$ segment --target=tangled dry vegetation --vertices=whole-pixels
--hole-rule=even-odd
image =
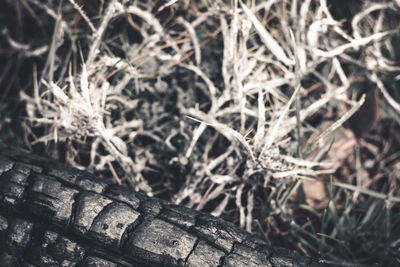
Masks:
[[[307,254],[323,256],[329,262],[343,265],[376,263],[385,266],[395,265],[400,259],[399,175],[400,141],[390,134],[386,138],[382,133],[389,130],[399,135],[400,109],[398,51],[400,1],[365,1],[361,4],[348,4],[352,16],[343,17],[333,3],[326,0],[212,1],[86,1],[55,4],[51,1],[23,0],[23,5],[43,28],[43,22],[37,13],[52,21],[53,33],[51,41],[40,47],[18,42],[6,28],[1,29],[10,48],[27,58],[47,58],[40,71],[33,73],[32,90],[21,91],[20,96],[26,104],[25,130],[30,144],[60,142],[66,146],[66,160],[73,165],[107,175],[138,190],[167,198],[172,201],[231,220],[248,230],[262,235],[273,243],[298,249]]]

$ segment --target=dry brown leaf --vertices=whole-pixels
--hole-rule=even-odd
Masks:
[[[318,181],[304,180],[303,181],[303,187],[306,199],[307,204],[308,204],[313,208],[317,210],[324,208],[328,204],[329,198],[323,183]]]
[[[342,128],[339,129],[339,132],[335,142],[333,143],[332,147],[328,153],[328,156],[332,164],[331,168],[335,170],[342,166],[345,161],[354,153],[354,149],[357,142],[354,134],[352,131],[342,127]]]

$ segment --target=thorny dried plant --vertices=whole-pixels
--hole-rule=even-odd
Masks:
[[[248,1],[250,5],[234,0],[230,6],[220,1],[171,1],[155,9],[160,12],[177,5],[195,10],[186,17],[179,16],[168,27],[158,20],[152,5],[140,2],[110,1],[96,30],[79,6],[74,6],[89,24],[93,32],[88,51],[79,73],[66,75],[57,82],[53,80],[57,50],[63,41],[64,35],[72,37],[73,33],[68,21],[62,20],[60,12],[55,16],[53,10],[45,10],[58,18],[55,32],[60,31],[48,48],[49,54],[48,67],[36,88],[34,96],[22,95],[27,104],[28,118],[32,127],[47,125],[47,133],[34,142],[44,142],[92,137],[90,145],[90,167],[99,170],[105,169],[108,161],[118,163],[137,190],[144,190],[151,194],[151,188],[142,173],[158,160],[156,153],[147,147],[134,144],[134,139],[141,135],[150,136],[158,145],[181,151],[168,161],[184,165],[193,164],[179,190],[172,198],[177,203],[200,209],[212,202],[211,214],[219,216],[234,206],[238,209],[240,226],[254,232],[255,212],[261,225],[277,214],[287,222],[292,222],[293,210],[289,200],[297,197],[303,180],[315,181],[350,190],[394,203],[400,201],[398,194],[380,193],[356,183],[350,184],[323,179],[337,170],[335,162],[330,162],[326,156],[338,130],[363,104],[364,96],[356,100],[348,93],[353,82],[362,79],[376,86],[384,97],[384,101],[399,115],[400,105],[390,94],[383,80],[383,72],[398,75],[400,69],[394,62],[395,52],[389,39],[399,30],[387,28],[385,18],[400,9],[399,1],[376,3],[368,0],[350,22],[350,29],[334,18],[326,0],[260,1]],[[146,121],[142,117],[128,118],[109,114],[126,109],[138,110],[142,99],[126,96],[124,90],[133,84],[136,90],[146,91],[151,95],[177,93],[176,105],[179,117],[178,128],[168,128],[160,122],[163,116],[173,118],[176,114],[163,114],[169,108],[149,107],[157,118]],[[131,26],[138,30],[142,38],[141,45],[125,43],[126,58],[117,56],[105,49],[104,33],[113,20],[125,15]],[[219,70],[221,82],[211,77],[203,46],[218,34],[222,37],[223,47],[222,62]],[[148,77],[157,79],[158,84],[163,84],[161,78],[171,77],[175,68],[194,74],[194,83],[187,88],[180,88],[175,78],[170,79],[171,83],[166,90],[155,87]],[[308,120],[322,110],[338,111],[327,127],[321,128],[311,126]],[[261,211],[259,197],[256,193],[259,188],[270,190],[264,201],[269,204]],[[180,148],[173,147],[170,140],[183,135],[184,142]],[[217,153],[210,153],[218,138],[225,141]],[[207,99],[197,103],[193,90],[199,90]],[[213,33],[203,33],[211,23],[215,28]],[[146,70],[143,58],[158,65],[149,64],[150,71]],[[36,0],[28,0],[31,4],[46,8]],[[107,156],[99,151],[100,144],[108,151]],[[129,156],[129,151],[135,151],[135,157]],[[337,231],[333,230],[331,234],[334,239]],[[111,82],[109,77],[119,77]],[[41,84],[48,89],[43,92]],[[270,213],[262,219],[263,213]]]

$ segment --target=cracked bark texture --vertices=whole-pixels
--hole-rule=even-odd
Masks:
[[[309,258],[297,252],[271,246],[233,224],[218,218],[139,193],[130,191],[126,188],[101,181],[92,174],[69,167],[52,160],[37,156],[23,149],[8,146],[0,141],[0,266],[164,266],[294,266],[325,266],[319,260]]]

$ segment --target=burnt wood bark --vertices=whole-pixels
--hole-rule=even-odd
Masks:
[[[297,252],[271,246],[243,230],[235,225],[218,218],[139,193],[117,185],[107,183],[97,178],[92,174],[63,165],[55,161],[32,154],[24,149],[11,147],[0,142],[0,266],[203,266],[324,266],[319,260],[309,258]]]

